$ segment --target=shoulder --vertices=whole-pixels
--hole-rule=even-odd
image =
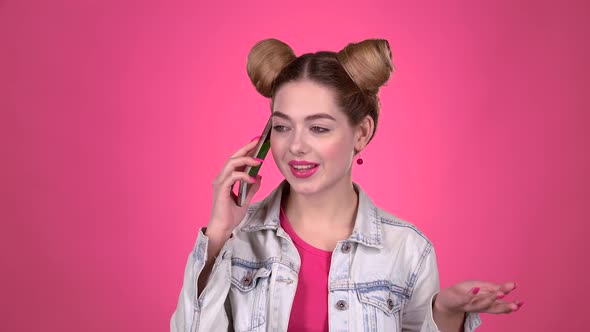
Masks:
[[[412,223],[408,221],[398,217],[380,207],[376,207],[377,213],[377,217],[379,222],[383,227],[385,231],[400,232],[407,233],[408,236],[412,236],[422,238],[426,242],[430,242],[426,235],[416,226]]]
[[[409,249],[426,248],[431,247],[432,243],[426,235],[417,227],[413,223],[398,217],[379,206],[375,204],[369,195],[362,189],[360,185],[353,183],[359,195],[359,209],[357,213],[357,221],[363,225],[357,225],[363,234],[374,241],[367,242],[378,243],[380,247],[387,249],[403,249],[403,247],[412,247]]]
[[[408,276],[407,285],[414,285],[418,276],[422,274],[433,275],[437,273],[436,269],[435,250],[433,243],[417,226],[390,213],[381,208],[376,208],[377,212],[377,219],[382,231],[382,246],[381,253],[388,257],[395,257],[396,265],[396,270],[403,275]],[[428,270],[424,269],[428,266]]]
[[[383,246],[385,248],[392,248],[399,249],[404,248],[411,251],[417,250],[418,252],[430,251],[433,245],[431,240],[414,224],[395,215],[387,211],[380,207],[375,207],[376,213],[376,220],[382,230]]]

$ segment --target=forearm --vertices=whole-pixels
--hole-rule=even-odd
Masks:
[[[197,298],[206,286],[216,258],[227,241],[231,237],[231,233],[229,233],[222,231],[218,231],[212,228],[206,228],[205,233],[208,239],[207,252],[207,259],[205,264],[199,276],[198,281],[198,291]]]
[[[435,297],[432,304],[433,308],[433,318],[436,324],[440,331],[445,332],[464,332],[465,312],[451,312],[442,308],[438,305]]]

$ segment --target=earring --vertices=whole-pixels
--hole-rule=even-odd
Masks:
[[[361,155],[359,152],[359,158],[357,159],[357,163],[358,165],[362,165],[364,161],[363,160]]]

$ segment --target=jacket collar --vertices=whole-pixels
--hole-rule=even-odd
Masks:
[[[372,247],[378,248],[382,248],[382,230],[381,217],[378,209],[359,185],[353,182],[353,185],[359,196],[359,204],[354,229],[348,240]],[[241,230],[245,232],[252,232],[262,230],[276,230],[279,226],[280,222],[279,217],[282,194],[285,188],[290,184],[284,179],[265,199],[250,206],[244,222],[242,223]]]

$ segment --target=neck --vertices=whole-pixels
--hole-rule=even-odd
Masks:
[[[335,227],[341,230],[344,228],[351,231],[354,226],[358,202],[358,194],[354,188],[350,178],[346,181],[342,181],[334,186],[314,195],[302,195],[290,190],[288,197],[284,206],[285,212],[290,221],[294,226],[298,225],[310,229],[323,229]]]

